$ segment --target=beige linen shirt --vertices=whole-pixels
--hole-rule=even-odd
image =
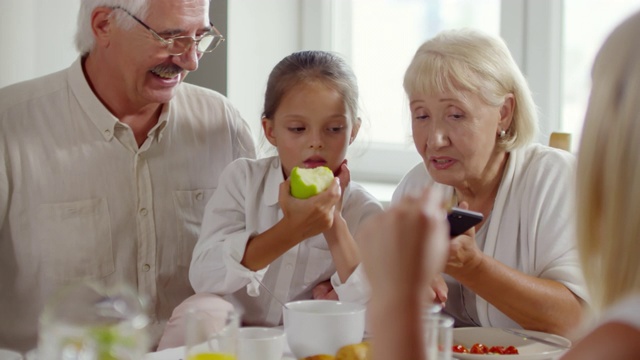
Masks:
[[[194,293],[187,278],[193,248],[198,238],[204,207],[218,183],[218,176],[226,165],[240,157],[255,157],[255,149],[248,127],[235,108],[219,93],[188,84],[180,85],[174,98],[164,106],[157,125],[149,131],[147,140],[138,148],[132,130],[112,115],[93,93],[84,76],[80,58],[68,69],[37,79],[0,89],[0,346],[23,350],[36,346],[38,317],[44,305],[61,286],[83,279],[93,279],[107,285],[125,281],[148,300],[153,333],[158,333],[176,305]]]

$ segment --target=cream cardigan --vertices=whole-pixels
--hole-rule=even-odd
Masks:
[[[489,221],[485,245],[483,252],[510,267],[536,277],[555,280],[563,284],[580,298],[586,299],[587,293],[578,260],[575,237],[574,198],[575,158],[571,153],[537,144],[511,151]],[[415,193],[428,184],[441,188],[446,197],[452,195],[453,187],[435,183],[428,173],[422,162],[407,173],[394,192],[392,203],[397,202],[404,194]],[[476,305],[479,319],[483,327],[521,327],[481,297],[476,296]]]

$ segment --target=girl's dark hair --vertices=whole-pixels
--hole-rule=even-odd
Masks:
[[[270,73],[265,94],[264,108],[262,118],[272,119],[284,95],[289,90],[300,83],[320,82],[335,89],[344,99],[348,114],[351,116],[351,120],[354,124],[357,118],[358,96],[357,80],[351,68],[342,58],[332,53],[324,51],[300,51],[287,56],[278,63]]]

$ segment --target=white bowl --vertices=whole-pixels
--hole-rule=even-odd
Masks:
[[[301,301],[288,302],[283,310],[284,320],[284,327],[289,347],[296,358],[302,358],[313,355],[324,354],[334,355],[342,346],[359,343],[363,338],[365,327],[365,306],[360,304],[326,300],[305,300]]]
[[[245,327],[239,329],[238,336],[238,360],[281,360],[284,349],[284,334],[283,330],[275,328],[259,327]]]

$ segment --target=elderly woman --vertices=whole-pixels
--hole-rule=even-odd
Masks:
[[[566,335],[579,323],[586,294],[575,247],[572,189],[575,161],[571,153],[532,143],[538,129],[534,103],[526,82],[503,41],[471,30],[444,31],[420,47],[405,73],[404,86],[410,102],[413,137],[416,148],[424,160],[405,176],[394,193],[393,202],[398,201],[404,194],[415,194],[428,185],[440,190],[455,205],[482,213],[485,220],[466,233],[452,239],[444,276],[448,289],[445,311],[456,319],[456,326],[517,327]]]

